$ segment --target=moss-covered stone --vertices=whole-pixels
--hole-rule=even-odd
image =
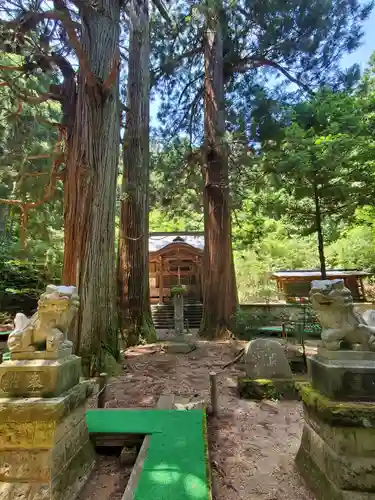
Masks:
[[[319,500],[375,500],[375,492],[371,486],[371,478],[373,467],[366,465],[365,461],[360,462],[355,459],[351,463],[346,463],[346,459],[340,460],[339,456],[336,457],[336,463],[332,463],[331,451],[329,446],[316,443],[318,445],[313,447],[310,439],[306,439],[306,434],[302,440],[301,445],[296,457],[296,464],[299,471],[309,487]]]
[[[72,460],[62,468],[60,472],[52,482],[27,482],[23,481],[17,482],[0,482],[0,500],[12,500],[16,499],[39,500],[74,500],[78,495],[88,478],[95,464],[95,459],[93,449],[91,444],[88,440],[79,450]]]
[[[312,460],[310,456],[302,446],[301,446],[298,452],[295,460],[298,469],[310,490],[322,500],[343,500],[342,493],[327,477]]]
[[[337,488],[350,491],[370,491],[375,492],[375,459],[373,455],[364,457],[345,453],[339,454],[307,424],[305,424],[302,435],[301,446],[311,457],[314,462],[317,466]]]
[[[24,498],[30,500],[74,500],[95,464],[95,454],[91,443],[85,418],[85,406],[87,398],[92,392],[92,381],[86,381],[79,384],[60,397],[46,399],[42,398],[0,399],[0,500],[10,500],[14,498]],[[23,488],[25,484],[29,487],[23,496]]]
[[[375,429],[364,427],[341,427],[333,426],[326,422],[324,422],[314,414],[309,413],[305,406],[304,416],[306,424],[312,428],[323,440],[331,448],[340,456],[367,457],[375,457]]]
[[[39,422],[56,423],[60,421],[77,408],[85,403],[88,397],[92,394],[93,384],[91,381],[83,381],[59,397],[46,399],[40,398],[0,398],[0,424],[8,425],[11,421],[19,423],[26,422]]]
[[[239,393],[241,398],[248,399],[262,400],[263,399],[299,399],[299,394],[295,384],[302,381],[299,379],[290,378],[284,379],[254,379],[239,377],[237,385]]]
[[[375,428],[375,403],[353,402],[346,402],[334,401],[323,395],[312,387],[309,383],[300,384],[300,382],[297,387],[305,408],[310,414],[315,415],[324,422],[328,422],[331,426],[346,427],[356,427]]]

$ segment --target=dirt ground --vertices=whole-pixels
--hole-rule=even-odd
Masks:
[[[235,355],[228,343],[198,342],[198,349],[188,354],[166,354],[156,345],[129,349],[125,355],[123,374],[111,380],[108,389],[108,407],[154,407],[161,393],[171,393],[187,396],[200,395],[209,398],[208,376],[210,371],[218,372],[218,385],[220,413],[218,418],[209,420],[210,455],[213,479],[214,500],[314,500],[314,496],[308,491],[294,466],[294,459],[299,446],[302,428],[302,411],[299,403],[270,401],[256,402],[239,399],[236,389],[236,377],[242,373],[238,364],[221,371],[221,367],[233,359]],[[90,481],[78,500],[120,500],[130,471],[120,466],[117,458],[101,457]]]

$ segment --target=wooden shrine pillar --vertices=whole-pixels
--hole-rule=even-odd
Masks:
[[[160,257],[159,260],[159,264],[158,268],[159,278],[158,280],[159,284],[159,304],[163,304],[164,300],[164,266],[163,257]]]

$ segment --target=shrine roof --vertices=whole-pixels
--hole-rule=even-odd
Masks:
[[[318,277],[319,279],[321,274],[319,268],[314,270],[284,270],[275,272],[271,274],[271,279],[301,278],[313,278]],[[371,273],[364,271],[349,269],[333,269],[326,272],[328,278],[336,278],[352,276],[362,277],[371,275]]]
[[[149,236],[149,252],[154,252],[158,251],[167,246],[173,244],[179,244],[184,243],[198,249],[203,250],[204,248],[204,232],[152,232]]]

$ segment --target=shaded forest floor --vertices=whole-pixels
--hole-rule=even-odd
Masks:
[[[301,405],[297,402],[249,401],[239,399],[236,389],[236,377],[242,373],[238,364],[221,371],[221,367],[232,360],[235,355],[228,343],[198,342],[198,349],[188,354],[168,354],[161,351],[159,345],[132,348],[126,351],[123,374],[110,380],[107,407],[154,407],[161,393],[171,393],[184,396],[200,395],[209,400],[209,371],[218,372],[218,385],[220,416],[209,421],[210,456],[213,478],[214,500],[313,500],[314,496],[308,491],[294,466],[294,459],[299,446],[303,421]],[[78,500],[121,500],[131,468],[125,469],[116,458],[100,457],[95,472]]]

